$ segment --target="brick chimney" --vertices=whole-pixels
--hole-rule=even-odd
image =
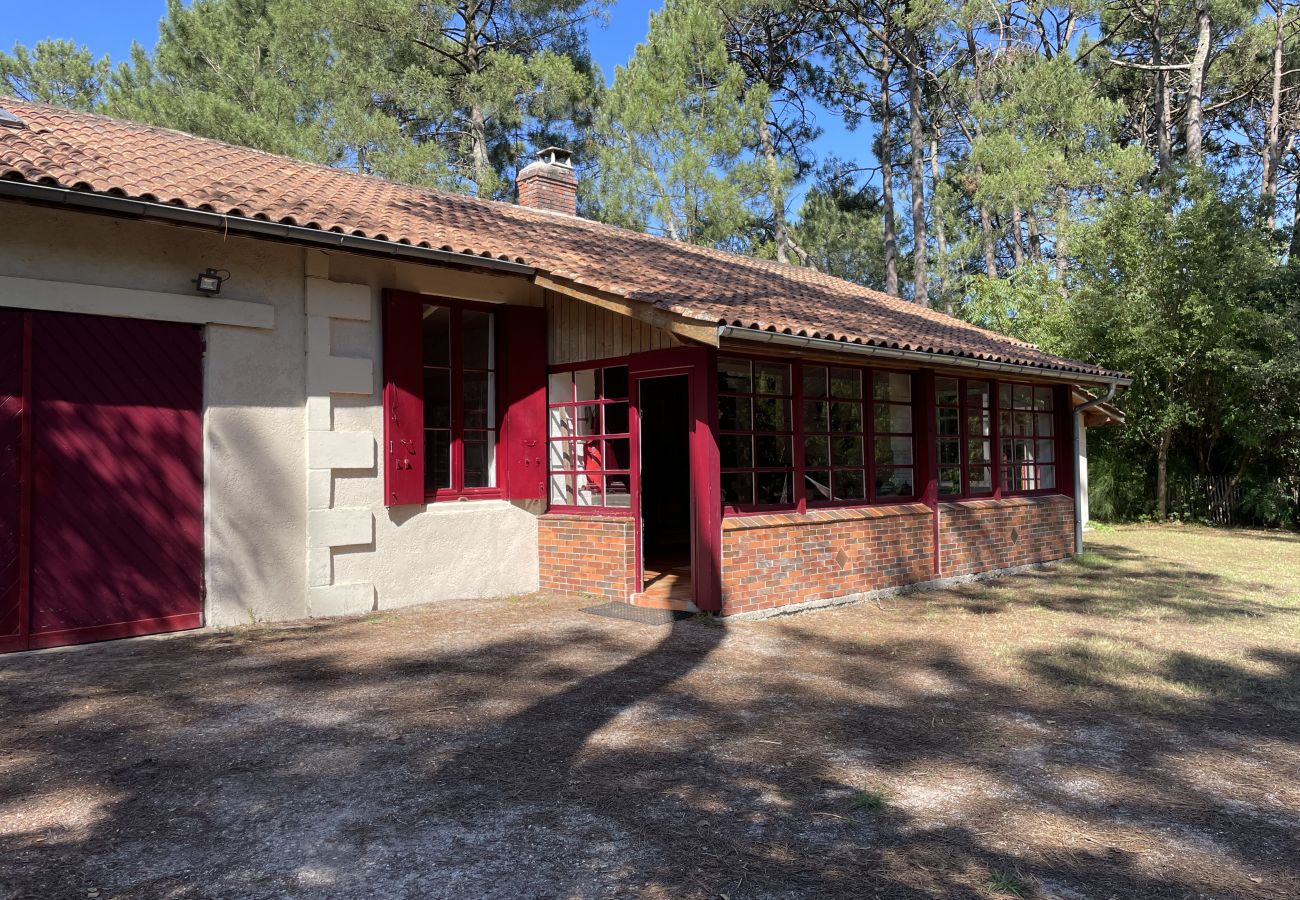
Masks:
[[[517,178],[518,204],[525,207],[545,210],[576,216],[577,177],[574,171],[570,152],[561,148],[549,147],[536,153],[537,159],[522,170]]]

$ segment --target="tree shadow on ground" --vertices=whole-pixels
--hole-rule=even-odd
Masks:
[[[839,630],[846,621],[870,624],[870,607],[756,627],[687,620],[661,630],[590,619],[556,604],[505,609],[503,619],[475,624],[450,609],[18,658],[0,664],[0,711],[6,724],[0,758],[0,897],[193,897],[479,897],[716,896],[988,897],[995,879],[1027,896],[1294,896],[1299,889],[1296,795],[1300,654],[1264,648],[1241,665],[1089,636],[1022,654],[1017,665],[1040,686],[1031,692],[974,666],[948,638],[919,636],[854,639]],[[1153,684],[1197,685],[1194,695],[1163,706],[1146,701]]]

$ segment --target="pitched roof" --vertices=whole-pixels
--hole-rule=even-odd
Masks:
[[[24,122],[23,128],[0,127],[0,178],[172,205],[522,263],[575,285],[644,302],[692,319],[787,334],[1101,376],[1119,375],[1090,364],[1051,356],[1026,343],[983,329],[942,313],[813,270],[721,252],[577,218],[403,184],[294,160],[179,132],[0,97],[0,104]]]

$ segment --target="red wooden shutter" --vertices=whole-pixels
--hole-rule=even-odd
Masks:
[[[386,507],[425,503],[423,411],[422,303],[385,293],[383,314],[384,346],[384,489]]]
[[[511,499],[542,499],[546,498],[547,418],[546,395],[547,362],[546,321],[545,308],[511,306],[502,308],[505,366],[502,399],[506,412],[506,426],[503,435],[506,476],[506,496]]]

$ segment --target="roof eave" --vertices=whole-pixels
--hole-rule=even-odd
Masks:
[[[954,354],[900,349],[853,342],[824,339],[727,325],[718,325],[718,337],[773,344],[793,348],[811,349],[834,353],[841,353],[931,366],[940,365],[1064,382],[1071,384],[1085,384],[1129,386],[1133,379],[1118,374],[1094,373],[988,360]]]

